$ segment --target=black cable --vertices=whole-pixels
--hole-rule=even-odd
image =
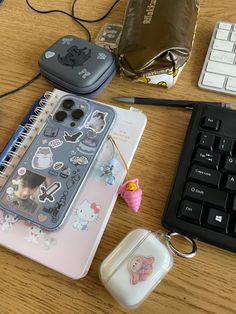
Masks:
[[[117,4],[121,1],[120,0],[116,0],[108,11],[101,17],[93,20],[89,20],[83,19],[79,17],[77,17],[73,15],[76,18],[83,22],[91,23],[96,22],[98,22],[106,18],[111,12],[116,5]],[[75,5],[77,1],[78,0],[74,0],[73,7],[72,5],[73,11],[75,6]]]
[[[89,30],[78,20],[75,18],[74,13],[74,8],[77,1],[78,0],[74,0],[72,4],[71,13],[72,17],[76,23],[78,23],[81,27],[82,25],[83,29],[87,32],[88,37],[88,41],[91,42],[91,34]]]
[[[41,73],[39,73],[29,81],[25,83],[19,87],[15,89],[5,93],[1,95],[0,94],[0,99],[4,97],[8,96],[19,91],[28,86],[32,83],[38,78],[40,77]]]
[[[77,0],[74,0],[72,6],[72,14],[69,13],[65,11],[56,9],[43,11],[44,10],[39,10],[33,7],[29,2],[29,0],[26,0],[27,5],[34,11],[38,13],[46,14],[51,13],[61,13],[66,15],[70,17],[75,20],[78,24],[84,28],[88,34],[89,40],[91,40],[91,36],[89,31],[88,30],[81,22],[91,23],[96,22],[98,22],[104,19],[109,15],[112,10],[120,1],[121,0],[116,0],[111,7],[103,16],[93,20],[89,20],[83,19],[74,15],[74,10]]]

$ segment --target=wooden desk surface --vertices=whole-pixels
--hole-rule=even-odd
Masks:
[[[163,210],[171,184],[191,113],[187,110],[140,106],[148,118],[148,123],[131,167],[131,175],[140,178],[144,194],[141,212],[137,214],[128,209],[120,198],[117,202],[88,274],[83,280],[74,281],[20,255],[0,246],[0,313],[25,313],[55,314],[86,313],[126,313],[131,312],[119,306],[108,293],[99,281],[98,270],[102,261],[131,229],[139,227],[154,229],[162,229],[161,220]],[[206,313],[235,314],[236,282],[235,254],[198,242],[198,255],[191,261],[175,258],[175,265],[167,276],[148,298],[134,313],[153,313],[168,314],[179,313],[183,314]],[[85,34],[69,17],[58,14],[44,15],[33,12],[26,5],[25,1],[7,0],[0,8],[0,94],[21,85],[38,72],[38,58],[45,49],[60,37],[69,34],[74,34],[84,38]],[[235,97],[204,91],[198,88],[197,83],[214,26],[217,20],[236,22],[235,13],[236,5],[234,0],[223,1],[219,0],[210,1],[202,0],[196,35],[192,55],[174,87],[168,90],[124,81],[117,75],[103,93],[97,98],[101,101],[112,103],[111,96],[123,95],[177,99],[188,99],[234,102]],[[41,77],[31,86],[12,96],[0,101],[0,150],[10,137],[34,100],[45,91],[53,88]],[[113,2],[112,0],[79,0],[76,11],[81,17],[92,18],[102,15]],[[127,0],[122,0],[105,21],[88,25],[91,31],[93,40],[104,22],[116,23],[122,21]],[[70,11],[70,0],[35,1],[31,3],[42,9],[58,8]]]

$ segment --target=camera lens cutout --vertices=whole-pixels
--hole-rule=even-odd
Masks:
[[[55,119],[59,122],[63,122],[66,117],[67,117],[67,113],[64,111],[58,111],[55,115]]]
[[[79,120],[84,114],[84,113],[81,109],[77,109],[71,112],[73,113],[71,115],[74,120]]]
[[[74,101],[71,99],[68,99],[64,100],[62,105],[64,109],[69,110],[74,106]]]

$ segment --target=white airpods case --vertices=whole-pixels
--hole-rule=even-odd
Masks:
[[[173,258],[172,254],[164,243],[162,243],[157,234],[151,231],[143,229],[135,229],[129,233],[101,264],[100,271],[100,278],[105,287],[118,302],[128,308],[134,308],[140,305],[144,300],[158,284],[171,268],[173,264]]]

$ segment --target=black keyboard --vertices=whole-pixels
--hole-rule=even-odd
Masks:
[[[231,251],[236,252],[236,111],[209,105],[197,105],[193,111],[186,136],[176,175],[163,217],[163,225],[171,230]]]

